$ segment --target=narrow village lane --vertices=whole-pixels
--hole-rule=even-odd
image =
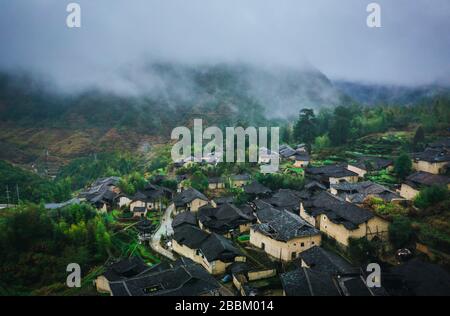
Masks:
[[[150,242],[150,245],[152,249],[168,259],[175,261],[175,257],[172,252],[162,247],[160,242],[162,236],[173,235],[172,220],[171,215],[174,210],[174,206],[172,203],[165,211],[161,219],[161,223],[159,228],[154,234]]]

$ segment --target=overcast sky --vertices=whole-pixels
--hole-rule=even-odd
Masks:
[[[128,0],[77,0],[82,9],[82,29],[70,29],[66,27],[66,5],[72,1],[58,0],[0,0],[0,68],[30,70],[49,76],[63,84],[87,84],[113,77],[118,70],[139,65],[148,60],[160,59],[185,63],[246,62],[285,65],[295,67],[311,64],[332,79],[413,85],[444,81],[450,84],[450,0],[379,0],[382,10],[382,29],[369,29],[366,24],[366,7],[370,0]]]

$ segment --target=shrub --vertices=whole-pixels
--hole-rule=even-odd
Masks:
[[[412,240],[414,236],[414,233],[411,222],[408,218],[399,216],[395,218],[389,227],[389,239],[392,244],[397,248],[402,248],[408,245]]]
[[[394,169],[396,173],[400,178],[404,178],[410,174],[412,169],[412,163],[410,157],[406,154],[404,153],[399,156],[395,162]]]
[[[448,187],[435,185],[430,187],[429,187],[422,190],[415,199],[414,202],[415,206],[422,208],[428,208],[448,199],[450,198]]]

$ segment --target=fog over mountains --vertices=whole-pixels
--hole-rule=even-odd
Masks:
[[[0,51],[0,70],[25,70],[51,77],[60,86],[70,90],[97,84],[121,91],[128,91],[127,81],[121,81],[121,72],[133,68],[137,70],[148,61],[187,64],[249,64],[283,66],[296,69],[312,64],[332,80],[413,86],[442,82],[450,83],[448,57],[450,53],[450,38],[447,31],[450,27],[450,2],[446,0],[415,0],[412,6],[410,0],[380,0],[382,27],[376,29],[368,28],[366,22],[368,14],[366,8],[370,1],[352,0],[341,1],[329,0],[290,0],[278,1],[240,0],[218,1],[195,0],[183,1],[136,0],[132,1],[114,0],[77,0],[82,9],[82,28],[70,29],[65,26],[67,1],[52,0],[0,1],[0,42],[5,43]]]
[[[226,109],[237,119],[240,115],[249,120],[265,115],[272,118],[285,118],[296,116],[301,108],[333,107],[352,100],[369,105],[380,103],[410,103],[438,92],[450,85],[450,38],[445,30],[450,29],[450,2],[446,0],[416,0],[413,7],[408,0],[379,0],[382,10],[382,28],[370,29],[366,24],[368,2],[359,0],[338,1],[330,0],[311,1],[307,0],[264,1],[254,0],[207,1],[203,0],[180,1],[136,0],[132,2],[116,0],[79,0],[82,10],[82,28],[70,29],[65,26],[67,2],[54,0],[30,1],[1,1],[0,6],[0,42],[5,43],[0,51],[0,72],[4,73],[1,79],[0,110],[3,121],[33,118],[46,119],[84,117],[89,121],[89,113],[96,112],[99,119],[116,115],[120,119],[127,105],[131,105],[128,116],[137,121],[136,111],[166,111],[165,115],[172,116],[187,111],[186,116]],[[156,119],[155,128],[165,122],[158,113]]]

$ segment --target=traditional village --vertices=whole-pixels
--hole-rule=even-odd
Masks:
[[[219,162],[207,156],[197,165],[192,157],[170,165],[176,190],[163,186],[169,175],[154,175],[136,194],[128,195],[121,190],[119,177],[100,178],[73,199],[64,203],[46,204],[47,209],[55,210],[71,204],[89,203],[101,213],[112,214],[123,226],[125,230],[133,231],[136,248],[120,258],[110,258],[104,267],[104,273],[96,277],[92,282],[99,294],[117,296],[368,296],[439,294],[449,293],[450,275],[438,265],[429,262],[428,258],[441,257],[443,261],[450,258],[444,253],[431,249],[418,241],[411,241],[403,248],[397,249],[393,241],[392,216],[379,211],[376,206],[384,203],[398,209],[414,208],[413,201],[424,189],[438,185],[450,188],[450,177],[446,175],[450,160],[450,137],[428,145],[424,151],[410,154],[413,171],[403,182],[389,187],[368,179],[377,174],[393,172],[395,161],[381,157],[363,156],[354,161],[317,165],[304,143],[296,146],[282,145],[279,152],[260,155],[259,164],[267,163],[272,159],[280,159],[282,167],[278,176],[283,177],[295,170],[292,176],[303,180],[302,189],[271,189],[262,183],[250,172],[208,178],[202,192],[192,186],[194,174],[184,171],[215,168]],[[366,268],[371,259],[381,266],[380,283],[375,286],[368,284],[371,271]]]
[[[450,0],[321,0],[248,1],[234,0],[93,0],[2,0],[0,7],[0,156],[0,297],[94,297],[110,301],[99,308],[117,305],[128,312],[131,306],[113,297],[143,297],[150,306],[179,312],[268,311],[296,310],[301,297],[395,297],[450,296]],[[381,314],[387,311],[384,306],[371,302],[365,305]],[[78,305],[85,313],[88,307],[73,300],[64,307]],[[407,306],[416,308],[414,304],[396,304],[403,315]],[[150,297],[159,297],[155,305]],[[329,304],[334,313],[337,305]]]

